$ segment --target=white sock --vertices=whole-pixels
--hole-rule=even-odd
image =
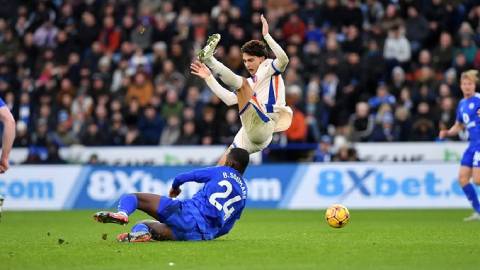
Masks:
[[[128,217],[127,213],[123,212],[124,211],[120,211],[116,213],[121,214],[127,217]]]
[[[227,67],[213,57],[209,57],[211,58],[206,59],[205,64],[216,74],[218,74],[219,78],[228,86],[236,90],[240,89],[243,83],[243,79],[242,77],[237,75],[233,72]]]

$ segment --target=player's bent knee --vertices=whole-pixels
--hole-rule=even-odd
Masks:
[[[159,241],[176,240],[174,235],[172,231],[167,225],[157,221],[152,221],[154,222],[149,222],[144,225],[148,226],[152,235],[153,239]]]
[[[462,187],[466,185],[470,182],[470,177],[462,175],[460,175],[459,180],[458,178],[459,183]]]

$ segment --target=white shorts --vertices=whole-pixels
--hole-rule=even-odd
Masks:
[[[243,125],[236,135],[232,144],[231,147],[236,148],[241,148],[247,150],[251,154],[262,150],[270,144],[276,123],[268,116],[252,104],[248,103],[246,107],[240,112],[240,118]]]

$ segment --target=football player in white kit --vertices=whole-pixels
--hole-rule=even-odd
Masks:
[[[242,127],[236,135],[232,144],[219,162],[219,164],[223,164],[225,156],[229,149],[237,147],[245,149],[250,153],[255,153],[267,147],[271,142],[273,133],[283,131],[289,128],[292,120],[292,109],[285,104],[285,86],[281,74],[285,69],[289,61],[288,57],[281,47],[276,43],[269,33],[268,23],[262,14],[262,34],[265,40],[275,55],[277,59],[270,59],[265,44],[258,40],[252,40],[244,44],[241,49],[244,64],[251,76],[247,79],[237,75],[213,57],[215,48],[220,40],[220,34],[215,34],[209,37],[207,44],[198,54],[199,60],[191,64],[191,73],[204,79],[211,90],[227,105],[238,104]],[[209,68],[229,87],[235,91],[233,92],[222,87],[211,73]]]

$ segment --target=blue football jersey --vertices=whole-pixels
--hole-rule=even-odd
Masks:
[[[6,105],[2,98],[0,98],[0,107],[2,107]]]
[[[480,94],[476,93],[474,96],[467,98],[462,99],[459,103],[457,107],[457,113],[456,120],[464,125],[468,132],[469,138],[470,143],[480,143],[480,118],[477,113],[480,109]]]
[[[177,188],[183,183],[192,181],[205,184],[202,189],[197,192],[190,201],[198,210],[194,216],[200,229],[204,232],[215,235],[215,238],[228,233],[234,225],[235,221],[239,219],[246,203],[247,195],[247,187],[245,181],[240,173],[231,167],[225,166],[220,166],[194,170],[194,171],[178,175],[173,182],[172,187]]]

